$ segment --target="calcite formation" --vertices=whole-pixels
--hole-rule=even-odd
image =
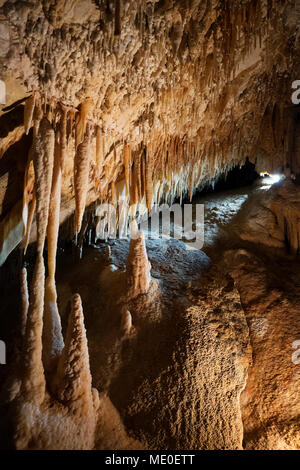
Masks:
[[[241,237],[245,240],[256,242],[269,246],[278,247],[285,247],[293,254],[300,255],[300,198],[298,186],[290,179],[286,179],[282,184],[276,185],[269,190],[264,199],[251,210],[247,221],[242,229]]]
[[[151,279],[151,265],[148,260],[145,243],[145,237],[143,232],[137,232],[130,242],[129,254],[127,259],[126,268],[128,288],[128,299],[132,299],[136,297],[141,294],[145,294],[149,291]]]
[[[299,307],[299,300],[296,295],[293,299],[289,296],[285,284],[281,281],[287,267],[281,262],[281,269],[275,269],[272,274],[266,269],[262,260],[245,250],[226,253],[225,258],[228,270],[231,274],[238,290],[249,327],[250,340],[253,351],[253,363],[250,369],[247,384],[241,398],[243,416],[245,449],[281,449],[285,450],[300,449],[300,424],[299,420],[300,378],[299,372],[292,359],[292,346],[295,337],[300,335],[300,326],[297,314]]]
[[[1,0],[0,5],[0,89],[5,95],[0,107],[0,267],[18,246],[25,255],[31,242],[37,242],[28,258],[31,276],[20,262],[21,356],[17,356],[15,371],[6,384],[5,404],[10,405],[2,426],[13,430],[9,446],[19,449],[159,448],[242,449],[244,439],[246,448],[299,448],[299,409],[295,399],[280,418],[284,392],[277,397],[272,387],[276,377],[259,369],[258,360],[271,370],[273,356],[267,356],[259,342],[266,326],[275,331],[282,307],[275,290],[262,302],[257,294],[268,279],[260,265],[249,281],[250,263],[246,252],[231,253],[233,264],[227,261],[198,293],[183,278],[194,280],[193,262],[201,274],[210,264],[203,254],[188,255],[181,245],[164,244],[165,252],[153,257],[156,272],[165,271],[159,290],[153,281],[143,232],[132,233],[125,272],[112,264],[113,253],[107,250],[106,269],[101,278],[112,298],[98,308],[99,325],[107,327],[105,343],[108,352],[93,343],[93,351],[100,349],[103,362],[94,373],[99,392],[93,386],[81,296],[70,285],[71,303],[67,332],[63,339],[56,280],[57,241],[70,239],[81,256],[84,237],[109,238],[117,230],[122,231],[151,210],[154,204],[192,199],[195,190],[212,184],[247,159],[255,164],[257,172],[281,173],[288,177],[247,220],[242,239],[280,247],[288,245],[292,254],[300,254],[299,206],[300,150],[299,107],[292,102],[293,83],[300,78],[300,0],[129,0],[125,1],[79,0]],[[130,353],[124,362],[135,371],[127,376],[117,359],[129,351],[145,351],[151,377],[141,381]],[[166,297],[174,295],[174,283],[187,289],[174,308],[177,330],[172,332],[170,345],[164,345],[174,322],[168,313]],[[151,357],[153,336],[157,330],[162,355],[167,347],[166,363]],[[259,316],[253,309],[253,298],[259,311],[274,304],[274,315]],[[117,373],[131,402],[119,397]],[[124,424],[134,416],[133,437],[128,437]],[[108,203],[104,227],[98,210]],[[255,380],[263,382],[266,393],[259,389],[255,399]],[[176,272],[174,253],[180,258],[181,268]],[[193,391],[192,406],[185,390]],[[142,416],[145,421],[143,429],[137,425]],[[114,406],[115,402],[121,407],[122,418]],[[281,374],[284,384],[288,379],[288,372]],[[47,268],[43,258],[47,247]],[[251,342],[254,362],[251,369]],[[111,307],[115,316],[106,315]]]
[[[36,1],[29,4],[7,1],[1,3],[3,42],[0,79],[6,83],[6,107],[2,106],[1,121],[13,120],[17,95],[24,104],[24,127],[10,130],[0,144],[1,155],[11,145],[29,132],[34,120],[35,107],[40,96],[44,116],[56,130],[61,124],[65,131],[61,140],[66,153],[66,163],[62,178],[63,201],[67,206],[76,193],[76,231],[80,230],[84,206],[96,200],[110,202],[114,200],[114,187],[123,180],[129,205],[151,208],[153,202],[170,201],[176,196],[181,197],[223,174],[234,165],[242,163],[247,155],[263,171],[282,171],[289,165],[293,172],[299,172],[294,143],[295,113],[291,106],[292,84],[299,70],[299,6],[298,1],[200,1],[138,1],[114,2],[61,0],[56,2]],[[18,230],[12,237],[17,241],[9,245],[8,253],[21,238]],[[84,141],[88,122],[91,133],[91,142]],[[11,219],[22,217],[11,212]]]

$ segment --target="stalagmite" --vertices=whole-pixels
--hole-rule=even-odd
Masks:
[[[75,226],[78,234],[80,232],[82,221],[83,215],[85,210],[86,200],[88,189],[89,174],[90,158],[90,128],[88,124],[85,137],[82,143],[78,146],[75,157],[74,164],[74,176],[75,198],[76,205],[75,214]]]
[[[58,364],[57,375],[58,384],[57,395],[58,399],[69,407],[76,409],[82,403],[83,406],[92,401],[92,384],[89,361],[89,356],[81,299],[79,295],[75,294],[72,299],[71,304],[71,312],[69,318],[64,350]]]
[[[110,245],[107,245],[105,248],[105,261],[107,264],[111,264],[112,262],[111,253],[111,249]]]
[[[25,401],[33,402],[38,406],[43,402],[45,395],[45,379],[42,361],[42,339],[43,321],[44,299],[44,282],[45,270],[41,253],[37,258],[30,290],[30,296],[23,353],[23,373],[21,389],[22,396]]]
[[[27,275],[27,271],[25,267],[21,270],[20,286],[21,284],[21,332],[23,337],[25,337],[26,328],[28,311],[29,305],[29,296],[28,292]]]
[[[136,297],[141,294],[146,294],[148,291],[150,286],[151,276],[150,272],[151,268],[150,262],[148,260],[145,243],[145,237],[143,233],[139,231],[135,237],[130,240],[130,244],[129,253],[126,264],[126,268],[128,288],[128,298],[131,299]]]

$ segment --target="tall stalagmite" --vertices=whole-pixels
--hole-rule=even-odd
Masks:
[[[131,238],[130,243],[129,254],[127,258],[126,267],[127,278],[128,288],[128,298],[132,299],[136,297],[141,294],[145,294],[149,291],[151,279],[151,266],[147,256],[145,241],[145,235],[141,232],[137,232],[139,233],[134,234],[134,238]]]

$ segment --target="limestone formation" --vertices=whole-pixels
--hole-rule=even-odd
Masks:
[[[279,273],[280,279],[284,274],[284,266],[281,272],[276,270],[272,273],[266,270],[263,261],[246,251],[240,250],[226,253],[225,258],[230,273],[240,294],[241,300],[249,328],[250,339],[253,352],[253,363],[249,370],[249,375],[246,387],[242,395],[241,400],[244,428],[244,440],[246,449],[279,449],[288,450],[300,448],[300,425],[299,420],[300,376],[292,360],[292,345],[294,338],[300,335],[300,326],[296,313],[299,308],[299,301],[298,297],[290,298],[281,280],[276,279]]]
[[[125,308],[122,312],[121,325],[121,331],[122,333],[125,337],[129,335],[131,331],[132,325],[132,317],[130,312]]]
[[[145,243],[145,237],[143,233],[139,232],[136,236],[130,240],[130,244],[129,253],[126,264],[126,269],[128,289],[128,299],[132,299],[136,297],[141,294],[145,294],[149,291],[151,279],[151,265],[148,260]]]
[[[299,449],[299,374],[287,345],[298,345],[299,325],[299,284],[297,257],[300,253],[300,122],[298,85],[300,78],[300,0],[34,0],[0,0],[0,272],[1,336],[10,344],[7,357],[15,356],[0,373],[4,386],[0,394],[0,443],[18,449]],[[267,190],[256,187],[244,211],[227,208],[233,217],[223,225],[218,241],[204,245],[205,254],[183,240],[148,240],[137,224],[148,219],[155,205],[198,201],[199,191],[221,187],[228,175],[252,165],[252,172],[283,176],[279,184]],[[295,281],[291,288],[273,273],[274,267]],[[220,208],[208,209],[216,226]],[[61,328],[67,323],[65,339]]]
[[[298,187],[290,178],[278,185],[276,185],[268,191],[264,200],[254,207],[253,207],[248,219],[245,223],[241,236],[245,240],[253,241],[264,244],[268,246],[281,247],[285,247],[293,254],[300,254],[300,196]]]

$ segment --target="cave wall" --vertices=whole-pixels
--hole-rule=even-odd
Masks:
[[[121,195],[129,204],[128,218],[151,209],[154,203],[192,196],[195,189],[202,187],[249,159],[258,171],[287,172],[297,180],[299,173],[299,129],[298,107],[291,103],[292,82],[300,76],[299,40],[300,2],[285,0],[220,0],[100,1],[96,0],[2,1],[0,5],[0,78],[6,89],[6,102],[0,106],[0,266],[21,241],[25,252],[31,241],[36,240],[36,254],[29,259],[34,274],[28,281],[24,269],[21,276],[22,318],[22,357],[6,388],[7,414],[14,432],[11,445],[16,448],[91,448],[95,446],[96,427],[112,430],[113,439],[128,449],[142,445],[128,438],[117,412],[107,396],[92,388],[84,319],[80,296],[72,297],[67,333],[63,339],[58,308],[55,278],[57,244],[60,224],[74,212],[74,223],[70,234],[79,244],[86,224],[85,207],[91,203],[116,202]],[[126,272],[127,300],[150,292],[147,302],[141,301],[140,312],[161,294],[152,280],[143,237],[137,239],[131,243]],[[236,441],[227,429],[222,438],[226,448],[242,448],[242,424],[239,402],[248,366],[248,334],[243,313],[238,302],[238,313],[244,324],[242,357],[224,364],[226,371],[238,367],[238,379],[231,403],[234,408]],[[130,336],[136,318],[126,306],[122,311],[122,334]],[[232,341],[225,334],[219,357],[230,350]],[[232,377],[229,373],[223,390],[230,392]],[[46,239],[48,251],[47,268],[43,257]],[[214,448],[215,433],[206,445]],[[204,328],[202,322],[196,329],[192,320],[190,331]],[[188,312],[193,318],[201,306]],[[239,300],[235,292],[231,302]]]

